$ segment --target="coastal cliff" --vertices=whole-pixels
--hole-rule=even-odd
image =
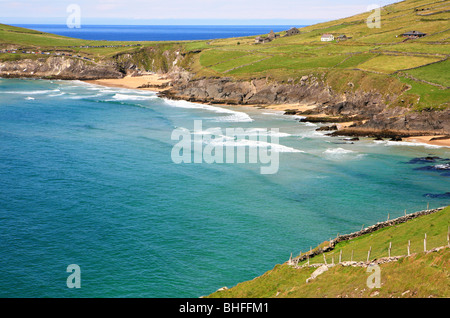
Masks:
[[[0,77],[23,77],[46,78],[69,80],[88,80],[102,78],[120,78],[125,75],[119,71],[114,64],[99,64],[78,59],[63,57],[52,57],[54,56],[34,59],[29,58],[12,61],[0,61]]]
[[[361,89],[342,92],[335,91],[328,83],[314,76],[304,76],[296,83],[281,83],[267,79],[237,80],[230,77],[212,77],[196,78],[194,73],[189,72],[177,65],[183,55],[166,53],[167,60],[162,65],[171,65],[163,70],[158,66],[159,74],[170,79],[170,86],[158,94],[160,97],[201,103],[233,105],[249,105],[263,108],[269,105],[286,105],[286,114],[306,116],[308,121],[319,117],[331,122],[344,118],[352,122],[351,127],[334,132],[333,135],[372,136],[390,137],[395,136],[411,136],[427,134],[445,135],[450,134],[450,109],[426,111],[413,111],[407,107],[393,106],[389,104],[399,96],[388,96],[377,90],[365,91]],[[0,62],[0,77],[28,77],[71,80],[115,79],[124,77],[127,73],[136,76],[143,74],[139,70],[135,55],[121,55],[114,60],[101,64],[66,57],[49,57]],[[306,111],[295,109],[289,110],[289,105],[307,105],[312,106]]]
[[[240,81],[229,78],[207,78],[195,79],[192,74],[175,72],[170,75],[173,79],[172,88],[160,93],[161,97],[172,99],[179,99],[202,103],[236,105],[250,105],[264,107],[268,105],[289,105],[296,104],[315,106],[307,111],[293,110],[287,110],[286,114],[294,115],[330,117],[332,122],[341,116],[353,121],[351,130],[347,129],[341,134],[354,135],[366,135],[370,132],[375,135],[387,130],[402,131],[399,135],[404,136],[425,134],[450,134],[450,109],[427,111],[413,111],[407,107],[395,106],[390,106],[389,102],[399,96],[385,96],[382,92],[375,90],[368,91],[360,90],[341,93],[333,90],[328,84],[313,76],[303,76],[299,84],[287,84],[261,79],[246,81]]]
[[[86,80],[118,79],[141,76],[141,84],[130,88],[155,89],[161,97],[209,104],[246,105],[285,111],[286,115],[304,116],[303,121],[333,124],[326,128],[333,135],[384,137],[398,139],[403,137],[425,135],[449,139],[450,133],[449,66],[447,19],[444,12],[434,10],[441,7],[441,2],[430,5],[425,0],[407,1],[383,7],[384,24],[382,30],[367,28],[367,12],[350,17],[300,28],[295,34],[284,32],[272,36],[271,42],[259,43],[252,37],[192,41],[142,42],[138,43],[93,41],[61,37],[32,30],[0,24],[0,77],[28,77],[52,79]],[[419,20],[421,28],[429,30],[427,35],[419,39],[405,37],[411,25],[416,25]],[[321,39],[322,34],[345,35],[343,39],[324,43]],[[424,19],[417,12],[432,11],[436,19]],[[163,81],[145,82],[145,76],[162,77]]]
[[[303,76],[295,83],[281,83],[267,79],[237,80],[230,77],[209,77],[197,78],[194,74],[177,65],[183,60],[183,54],[165,51],[162,56],[166,59],[157,63],[158,72],[171,80],[170,86],[158,94],[162,98],[179,99],[202,103],[234,105],[251,105],[261,107],[269,105],[308,105],[312,107],[306,111],[290,110],[286,107],[286,114],[306,116],[311,119],[315,116],[330,117],[332,122],[340,117],[353,121],[351,127],[334,133],[335,135],[374,136],[410,136],[426,134],[450,134],[450,109],[426,111],[414,111],[406,107],[390,105],[399,96],[386,96],[382,91],[374,90],[366,91],[361,89],[337,92],[326,82],[315,76]],[[48,57],[0,62],[0,77],[28,77],[73,80],[86,80],[122,78],[127,74],[138,76],[142,74],[138,67],[139,63],[135,54],[118,55],[115,59],[101,64],[74,58],[58,57]],[[161,70],[161,64],[166,66]]]

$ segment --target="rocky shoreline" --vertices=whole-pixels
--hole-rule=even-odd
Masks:
[[[404,107],[389,107],[387,102],[381,93],[359,91],[351,93],[336,93],[322,81],[312,76],[304,76],[298,84],[290,84],[273,82],[267,79],[256,79],[249,81],[241,81],[230,78],[206,78],[196,79],[189,73],[181,75],[172,73],[172,86],[158,95],[164,98],[184,100],[201,103],[211,104],[257,106],[263,108],[269,105],[286,105],[285,115],[305,116],[300,121],[318,123],[349,123],[348,127],[338,130],[332,135],[339,136],[363,136],[385,138],[402,138],[414,136],[431,135],[441,136],[450,135],[450,110],[414,112]],[[314,105],[307,110],[291,108],[295,105]]]
[[[101,78],[107,79],[116,78],[121,78],[125,75],[117,70],[113,64],[99,64],[78,59],[65,57],[55,57],[52,56],[34,59],[25,59],[14,61],[6,61],[0,62],[0,77],[9,78],[37,78],[50,79],[73,80],[93,80]]]
[[[299,120],[317,123],[329,123],[330,136],[340,136],[386,138],[394,140],[415,136],[438,136],[444,139],[450,135],[450,109],[442,110],[416,112],[404,107],[389,107],[389,101],[378,91],[359,91],[340,93],[335,92],[320,79],[312,75],[301,77],[298,82],[278,83],[265,78],[247,81],[224,77],[218,78],[195,78],[195,75],[175,66],[165,73],[156,75],[164,77],[167,81],[160,83],[141,83],[136,89],[154,89],[163,98],[209,104],[254,106],[264,108],[274,104],[281,110],[285,104],[285,114],[305,117]],[[50,79],[78,80],[121,79],[127,76],[142,76],[133,68],[123,69],[112,60],[101,64],[63,57],[47,57],[43,58],[0,62],[0,77],[26,77]]]

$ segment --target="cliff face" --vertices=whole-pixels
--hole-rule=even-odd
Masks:
[[[192,75],[186,72],[176,72],[170,74],[173,80],[173,88],[163,93],[162,96],[174,99],[182,99],[197,102],[217,104],[254,105],[280,104],[299,103],[297,102],[316,104],[329,102],[334,99],[331,92],[325,86],[314,80],[310,83],[303,82],[297,85],[279,84],[262,79],[249,81],[238,81],[231,78],[212,78],[192,79]]]
[[[160,96],[172,99],[180,99],[197,102],[216,104],[245,105],[294,104],[299,103],[303,104],[316,105],[315,110],[306,114],[296,113],[301,115],[324,114],[331,116],[357,116],[360,122],[355,123],[355,128],[378,130],[401,130],[415,132],[429,132],[435,134],[450,134],[450,110],[423,112],[415,112],[405,107],[388,107],[388,100],[378,91],[369,92],[359,91],[348,93],[336,93],[326,84],[314,77],[304,77],[299,84],[283,84],[271,82],[266,80],[238,81],[228,78],[214,78],[194,79],[187,73],[179,72],[172,75],[174,83],[171,89],[160,94]]]
[[[8,61],[0,62],[0,77],[32,77],[53,78],[71,80],[75,79],[84,80],[88,80],[104,78],[120,78],[124,75],[116,69],[113,65],[109,65],[97,64],[79,59],[60,57],[43,57],[45,58],[31,59],[26,59],[14,61]]]
[[[258,79],[250,81],[240,81],[229,78],[210,78],[194,79],[192,74],[177,65],[182,59],[181,54],[174,54],[168,60],[170,65],[167,69],[172,80],[172,88],[159,94],[161,97],[213,104],[249,105],[292,104],[316,105],[315,111],[305,114],[296,112],[301,115],[322,114],[333,116],[357,116],[358,120],[353,128],[371,130],[398,130],[416,132],[428,132],[434,134],[450,134],[450,110],[415,112],[406,107],[388,107],[389,101],[380,92],[374,91],[369,92],[357,91],[342,93],[335,92],[322,81],[312,76],[303,76],[298,84],[277,83],[263,79]],[[121,61],[117,59],[106,64],[98,64],[78,59],[62,57],[44,57],[42,58],[0,62],[0,77],[31,77],[86,80],[112,78],[121,78],[126,73],[133,72],[138,75],[136,64]],[[125,61],[129,61],[125,56],[121,56]]]

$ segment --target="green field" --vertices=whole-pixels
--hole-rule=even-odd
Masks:
[[[449,22],[450,14],[446,11],[450,6],[450,1],[408,0],[381,8],[381,28],[368,28],[365,22],[370,13],[365,13],[351,17],[301,28],[301,34],[288,37],[282,37],[265,44],[254,44],[254,37],[238,38],[216,40],[190,43],[186,47],[198,48],[202,51],[191,63],[192,69],[197,77],[219,76],[231,76],[241,80],[247,80],[255,78],[266,78],[282,82],[309,74],[324,75],[325,78],[333,78],[336,70],[345,71],[344,81],[356,83],[359,78],[364,77],[367,83],[372,82],[371,88],[378,89],[384,93],[382,81],[377,75],[382,74],[386,82],[395,83],[388,93],[400,95],[398,101],[394,101],[392,105],[409,107],[414,110],[449,108],[448,87],[450,68],[448,60],[450,52]],[[321,42],[320,38],[323,33],[331,33],[336,37],[342,33],[351,38],[344,41]],[[405,40],[400,34],[412,30],[422,31],[428,35],[422,38]],[[335,90],[340,91],[341,87],[334,82],[328,82]],[[398,76],[400,72],[405,72],[409,75],[408,79]],[[428,88],[422,80],[432,84]]]
[[[0,53],[0,62],[46,58],[45,55],[21,54],[22,51],[64,52],[89,58],[96,63],[114,64],[124,69],[131,64],[142,70],[165,73],[170,71],[177,59],[177,66],[189,71],[194,79],[208,77],[230,77],[240,81],[261,78],[280,83],[298,83],[303,75],[312,75],[320,79],[336,93],[354,92],[358,90],[366,92],[376,91],[385,96],[389,96],[389,106],[402,106],[414,111],[442,110],[450,107],[449,89],[450,83],[450,12],[450,0],[406,0],[381,8],[381,28],[369,28],[365,21],[372,12],[367,12],[350,17],[300,28],[300,34],[286,37],[282,31],[281,37],[264,44],[254,44],[256,36],[202,41],[157,42],[91,41],[71,38],[0,24],[0,50],[18,50],[18,54]],[[366,260],[369,248],[373,259],[387,256],[388,245],[392,244],[391,255],[405,255],[407,242],[411,240],[411,250],[415,255],[382,266],[382,288],[378,290],[377,297],[450,297],[449,266],[449,249],[427,254],[423,252],[423,239],[426,232],[429,248],[445,245],[447,232],[450,221],[450,207],[443,211],[337,244],[334,251],[324,254],[328,263],[336,261],[342,250],[342,260]],[[240,284],[226,291],[214,293],[212,297],[370,297],[374,291],[366,287],[366,268],[335,266],[307,285],[306,280],[315,269],[307,267],[298,269],[282,264],[258,278]],[[325,33],[332,33],[335,37],[344,34],[349,38],[343,41],[321,42],[321,35]],[[400,34],[414,30],[426,33],[425,37],[407,40]],[[323,254],[310,260],[311,263],[323,261]],[[141,44],[131,48],[122,45]],[[85,48],[81,46],[106,46]]]
[[[450,61],[447,60],[442,62],[410,70],[406,71],[406,73],[423,80],[445,86],[446,87],[450,87],[450,72],[444,70],[450,69]]]
[[[385,55],[381,55],[362,63],[358,65],[359,69],[373,71],[390,74],[401,70],[412,69],[424,65],[432,63],[441,61],[441,59],[434,57],[412,56],[407,56],[397,55],[393,56]]]
[[[311,267],[295,268],[286,264],[276,265],[274,269],[250,281],[241,283],[230,289],[214,293],[208,297],[244,298],[281,297],[371,297],[376,290],[376,297],[450,297],[450,247],[446,248],[437,252],[424,253],[424,238],[427,233],[427,250],[437,247],[447,246],[447,235],[450,224],[450,207],[429,215],[419,217],[401,224],[386,227],[375,232],[336,244],[333,251],[324,254],[329,265],[334,261],[336,265],[307,284],[306,281],[317,268]],[[341,262],[350,261],[353,253],[353,261],[366,261],[370,249],[370,260],[388,257],[388,246],[392,243],[391,256],[400,256],[407,255],[407,248],[409,240],[411,256],[402,258],[398,261],[380,265],[381,271],[381,288],[369,289],[366,284],[368,274],[365,267],[345,267],[337,264],[341,254]],[[323,253],[310,259],[310,264],[324,264]],[[329,242],[324,242],[319,247],[327,246]],[[298,265],[307,264],[305,260]]]

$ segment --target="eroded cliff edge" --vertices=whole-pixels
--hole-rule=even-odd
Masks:
[[[298,83],[279,83],[266,79],[256,79],[249,81],[241,81],[230,78],[205,78],[195,79],[192,74],[185,72],[175,72],[170,74],[174,82],[170,89],[160,93],[161,97],[186,100],[194,102],[217,104],[240,105],[251,105],[263,107],[267,105],[281,104],[302,104],[316,107],[307,111],[287,110],[287,114],[294,115],[311,116],[311,119],[329,117],[330,123],[343,117],[347,121],[352,121],[351,127],[335,134],[346,135],[390,135],[406,136],[426,134],[450,134],[450,109],[422,111],[420,112],[412,110],[408,107],[392,106],[392,102],[399,97],[394,95],[388,95],[376,90],[351,90],[344,92],[337,92],[324,81],[313,76],[303,76]]]
[[[46,57],[30,59],[23,59],[12,61],[0,61],[0,77],[22,77],[43,78],[52,79],[75,80],[89,80],[103,78],[120,78],[125,75],[118,70],[117,66],[113,63],[98,64],[93,62],[87,61],[80,59],[64,57]]]
[[[290,83],[279,83],[267,78],[248,80],[238,80],[230,77],[210,78],[198,78],[192,73],[179,66],[185,56],[179,52],[167,56],[165,64],[171,67],[154,70],[171,79],[171,84],[167,90],[158,94],[164,98],[185,100],[195,102],[215,104],[266,106],[277,104],[281,105],[298,104],[316,106],[308,111],[291,110],[286,114],[325,118],[329,116],[332,123],[334,119],[345,118],[353,123],[346,129],[336,131],[334,135],[385,136],[410,136],[426,134],[450,135],[450,109],[422,111],[416,111],[393,103],[399,96],[376,90],[350,89],[338,92],[322,78],[313,75],[304,76]],[[134,56],[121,56],[115,59],[100,63],[96,63],[79,59],[63,57],[48,57],[0,62],[0,77],[27,77],[72,80],[87,80],[107,78],[122,78],[127,74],[140,75]]]

